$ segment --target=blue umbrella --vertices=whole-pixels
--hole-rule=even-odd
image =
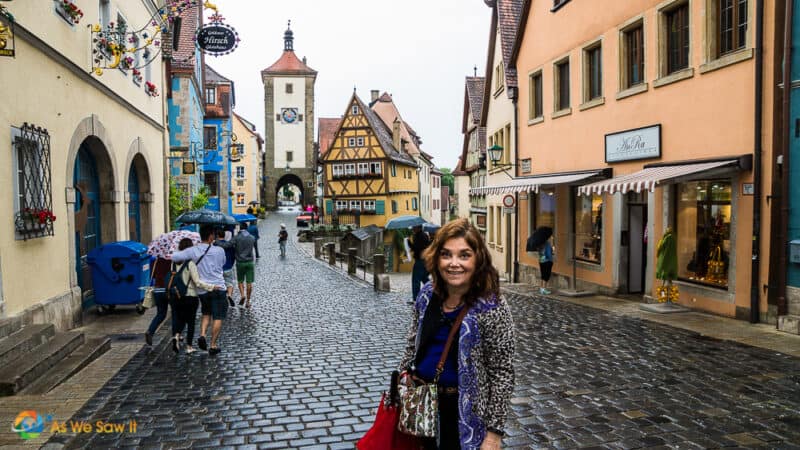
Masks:
[[[226,225],[236,225],[237,221],[231,216],[218,211],[206,209],[199,209],[186,212],[180,215],[176,220],[177,223],[188,224],[203,224]]]
[[[437,231],[440,227],[440,225],[438,225],[430,223],[424,223],[422,227],[423,231],[429,233],[433,233]]]
[[[239,223],[244,222],[249,222],[256,221],[257,219],[254,215],[248,214],[233,214],[233,218]]]
[[[384,229],[388,230],[397,229],[404,229],[419,225],[423,225],[427,222],[419,216],[406,215],[393,218],[388,221],[384,227]]]

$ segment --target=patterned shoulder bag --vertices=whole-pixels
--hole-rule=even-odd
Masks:
[[[450,330],[444,349],[436,367],[436,374],[432,383],[419,383],[415,386],[399,385],[400,397],[400,415],[398,423],[398,430],[409,435],[429,438],[436,437],[439,428],[438,399],[438,382],[453,341],[468,310],[466,306],[460,312]]]

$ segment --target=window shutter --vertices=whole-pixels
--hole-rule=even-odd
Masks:
[[[385,213],[385,201],[383,200],[377,200],[375,203],[375,211],[376,215],[384,215]]]
[[[325,213],[328,214],[332,214],[332,200],[326,200],[325,203]]]

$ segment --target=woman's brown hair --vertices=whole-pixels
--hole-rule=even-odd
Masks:
[[[426,268],[431,275],[435,295],[442,299],[446,298],[448,294],[445,281],[439,272],[438,263],[442,250],[446,242],[455,238],[464,238],[469,247],[475,252],[476,262],[475,271],[470,282],[470,288],[465,296],[464,300],[467,305],[474,305],[478,298],[488,298],[492,296],[499,296],[499,276],[497,270],[492,264],[491,257],[482,236],[475,226],[470,223],[468,219],[462,218],[448,223],[436,231],[432,244],[424,251],[423,256]]]

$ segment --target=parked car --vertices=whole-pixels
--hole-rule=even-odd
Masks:
[[[296,219],[296,223],[298,227],[303,227],[308,226],[313,223],[317,223],[319,220],[319,215],[311,211],[305,211],[298,214]]]

